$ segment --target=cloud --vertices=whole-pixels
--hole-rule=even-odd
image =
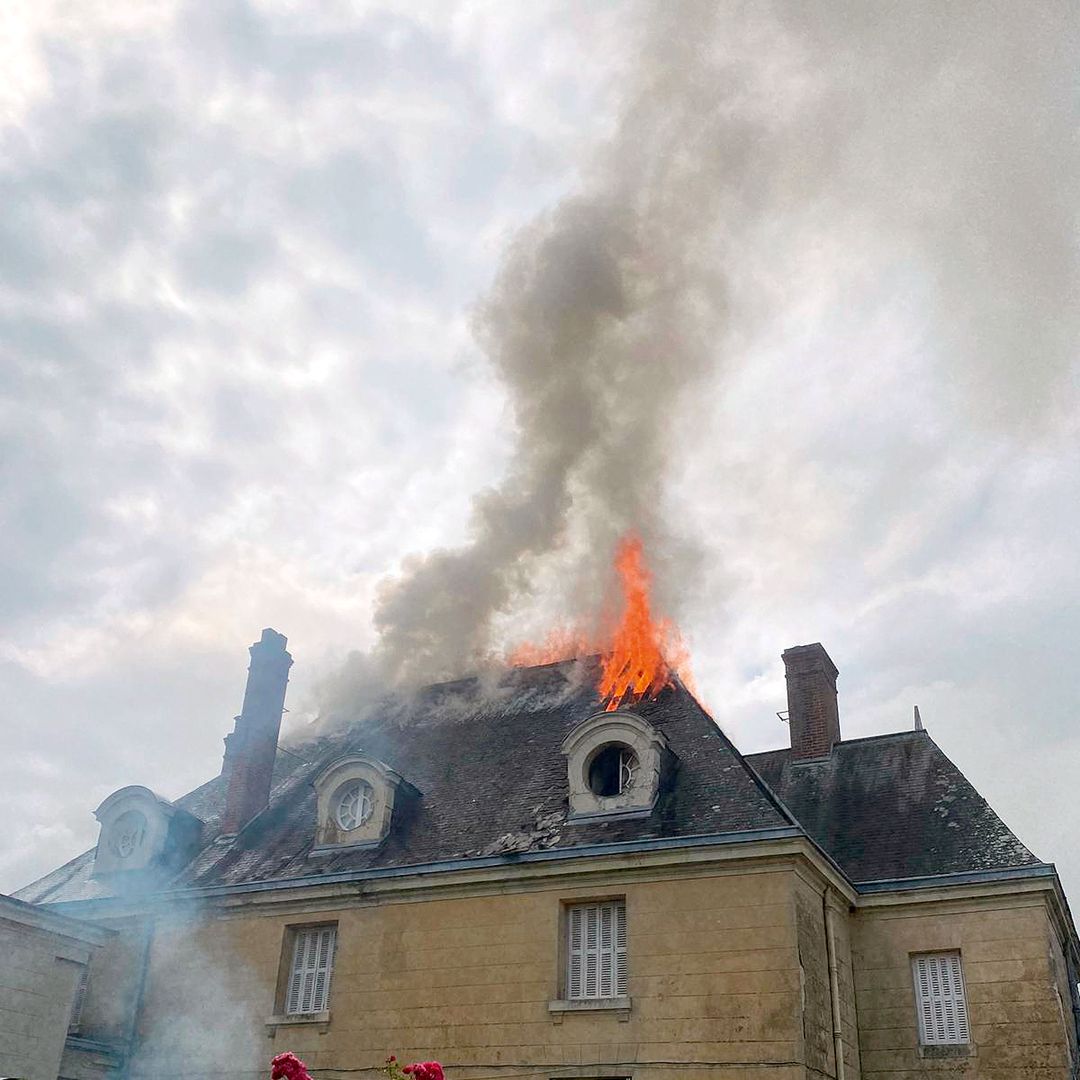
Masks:
[[[783,646],[822,639],[841,668],[842,722],[849,735],[908,726],[916,701],[932,733],[1039,854],[1080,887],[1080,868],[1063,840],[1077,815],[1038,813],[1044,790],[1067,791],[1076,682],[1065,644],[1076,639],[1075,20],[1066,8],[378,5],[313,12],[307,4],[81,5],[76,12],[33,6],[1,44],[11,53],[0,92],[0,672],[12,742],[1,776],[10,838],[0,882],[13,889],[94,840],[90,808],[130,782],[178,795],[219,769],[247,658],[243,650],[265,624],[290,635],[293,723],[312,703],[312,685],[352,649],[372,650],[380,583],[403,573],[403,555],[438,570],[484,610],[441,664],[537,629],[600,593],[610,538],[626,523],[650,533],[663,605],[676,612],[694,645],[695,675],[711,708],[748,750],[781,744]],[[408,633],[462,612],[435,603]]]

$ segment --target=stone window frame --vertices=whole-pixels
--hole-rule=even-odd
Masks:
[[[338,920],[323,920],[289,924],[284,927],[274,1000],[274,1013],[266,1019],[265,1024],[271,1037],[276,1033],[277,1028],[283,1026],[316,1025],[321,1033],[327,1032],[331,1020],[330,999],[333,989],[333,980],[340,938],[340,926]],[[333,940],[328,967],[324,1009],[319,1011],[303,1013],[288,1013],[287,1007],[291,981],[294,973],[296,948],[299,936],[305,932],[333,930]]]
[[[671,755],[667,740],[662,732],[633,712],[627,710],[593,713],[570,732],[561,745],[561,751],[566,758],[570,809],[567,824],[584,823],[610,818],[645,817],[652,812],[659,797],[661,776],[666,762]],[[595,794],[589,786],[589,772],[594,757],[613,744],[633,750],[638,760],[638,775],[632,787],[616,795],[604,796]]]
[[[626,893],[581,896],[562,899],[559,904],[556,997],[549,1001],[548,1008],[553,1022],[560,1024],[567,1013],[587,1012],[591,1013],[606,1012],[615,1014],[619,1021],[626,1022],[630,1018],[632,1003],[628,985],[626,994],[603,998],[570,998],[569,993],[570,963],[570,921],[572,908],[619,903],[623,906],[626,931],[626,963],[629,970],[631,937],[630,932],[630,907]]]
[[[315,843],[310,853],[316,855],[329,852],[374,847],[383,842],[389,832],[398,788],[403,778],[384,763],[366,755],[352,754],[331,762],[314,780],[317,797],[317,821]],[[368,818],[354,829],[344,830],[338,824],[336,812],[339,793],[350,784],[359,781],[366,782],[371,789],[372,809]]]
[[[919,1058],[930,1059],[944,1059],[974,1057],[976,1053],[971,1021],[966,979],[963,968],[962,950],[958,947],[915,951],[908,954],[909,968],[911,975]],[[921,960],[955,957],[958,964],[967,1036],[967,1042],[924,1042],[924,1022],[921,1013],[921,997],[918,983],[917,962]]]

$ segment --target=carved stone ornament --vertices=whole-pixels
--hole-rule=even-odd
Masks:
[[[122,871],[144,870],[155,864],[164,853],[170,829],[170,824],[178,808],[143,786],[129,786],[114,792],[94,812],[101,825],[94,870],[96,875]]]

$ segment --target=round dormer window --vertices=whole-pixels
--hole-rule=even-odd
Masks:
[[[336,799],[334,816],[337,824],[343,831],[351,831],[366,823],[372,817],[373,807],[373,789],[366,781],[358,780],[344,784]]]
[[[126,859],[135,853],[142,844],[147,828],[147,820],[139,811],[129,810],[120,815],[113,825],[108,843],[110,849],[114,855],[121,859]]]
[[[622,744],[611,744],[600,749],[593,758],[589,766],[588,777],[589,787],[593,794],[602,797],[621,795],[632,787],[639,767],[638,758],[632,749]]]

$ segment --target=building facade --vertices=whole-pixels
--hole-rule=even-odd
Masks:
[[[0,1073],[23,1080],[54,1080],[58,1076],[67,1038],[78,1033],[89,963],[92,955],[108,942],[112,934],[100,926],[60,915],[0,894]]]
[[[923,730],[844,742],[840,737],[835,668],[820,644],[785,651],[792,746],[744,758],[681,684],[624,710],[601,712],[591,661],[513,670],[497,681],[461,680],[338,721],[317,738],[276,746],[290,660],[283,637],[267,630],[252,652],[245,704],[227,744],[223,774],[173,804],[142,788],[124,788],[101,804],[99,845],[20,893],[44,911],[91,921],[110,934],[91,966],[79,1028],[68,1040],[58,1075],[71,1079],[264,1076],[271,1056],[292,1049],[318,1078],[375,1076],[386,1057],[441,1060],[450,1077],[603,1080],[709,1077],[719,1080],[899,1080],[933,1076],[1067,1080],[1077,1072],[1077,937],[1055,870],[1026,850]]]

